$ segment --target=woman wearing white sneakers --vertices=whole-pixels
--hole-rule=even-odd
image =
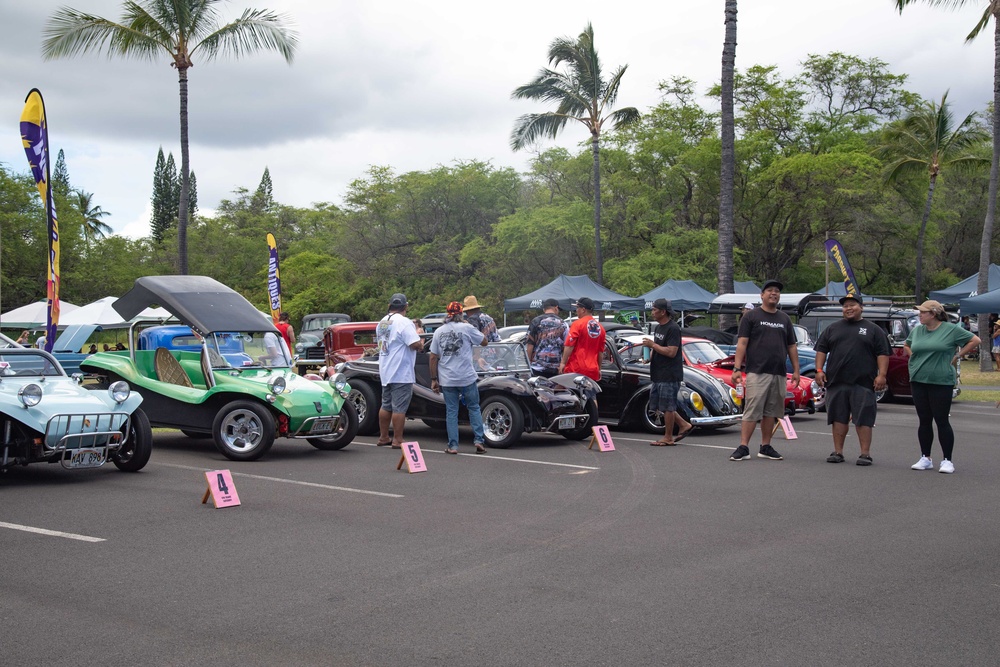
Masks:
[[[934,435],[933,426],[936,422],[943,457],[938,472],[951,474],[955,471],[952,458],[955,437],[949,421],[953,387],[956,382],[955,361],[980,346],[980,338],[958,325],[948,322],[944,307],[936,300],[927,300],[918,307],[920,325],[913,329],[906,340],[904,348],[909,358],[908,364],[913,400],[919,421],[918,437],[922,458],[910,468],[917,470],[933,470],[931,451]]]

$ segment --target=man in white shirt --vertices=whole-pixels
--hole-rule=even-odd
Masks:
[[[396,292],[391,298],[387,315],[380,320],[376,330],[376,339],[379,356],[379,369],[382,388],[382,400],[379,416],[380,435],[377,446],[391,445],[395,448],[401,448],[406,414],[412,395],[412,386],[415,381],[415,371],[416,351],[422,349],[423,342],[418,335],[412,320],[406,316],[407,302],[405,295]],[[392,427],[391,440],[389,433],[390,423]]]

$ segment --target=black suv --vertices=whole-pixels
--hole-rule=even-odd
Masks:
[[[904,342],[912,329],[918,325],[918,311],[913,308],[905,308],[889,305],[874,305],[864,305],[863,312],[863,317],[867,320],[877,324],[886,331],[893,346],[901,346]],[[843,319],[843,309],[838,305],[824,305],[808,309],[799,319],[798,324],[804,327],[808,330],[811,340],[816,341],[824,329],[832,323]]]

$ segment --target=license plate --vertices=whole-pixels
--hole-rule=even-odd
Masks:
[[[559,417],[557,428],[560,430],[571,429],[575,427],[576,423],[576,417]]]
[[[107,460],[107,448],[86,448],[74,450],[68,460],[66,467],[73,469],[94,468],[102,466]]]
[[[326,419],[324,420],[318,420],[314,422],[311,431],[314,434],[318,434],[329,433],[333,431],[333,419]]]

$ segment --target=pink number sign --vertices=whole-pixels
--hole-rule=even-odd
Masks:
[[[427,472],[427,467],[418,442],[413,442],[406,442],[402,443],[402,457],[397,469],[399,469],[405,460],[409,473]]]
[[[203,504],[207,503],[208,497],[211,496],[215,508],[222,508],[240,505],[240,500],[233,481],[230,470],[217,470],[205,472],[208,487],[202,500]]]
[[[598,445],[600,451],[615,451],[615,447],[611,437],[607,425],[598,425],[593,427],[594,438]]]
[[[787,440],[797,439],[797,435],[791,421],[790,417],[786,416],[779,420],[785,436]]]

